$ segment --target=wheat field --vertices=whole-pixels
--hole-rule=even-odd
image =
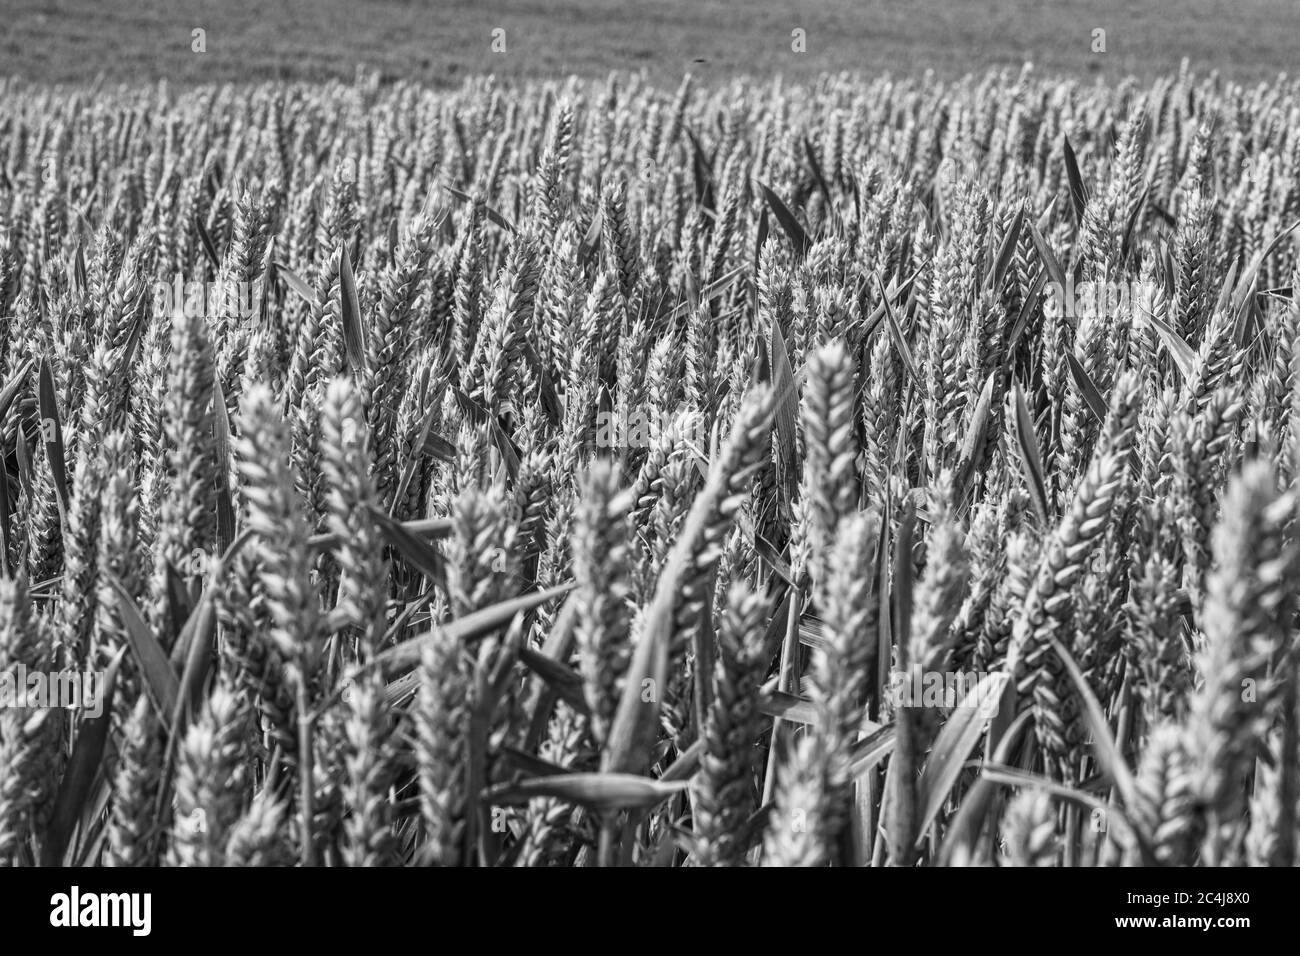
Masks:
[[[1297,639],[1300,309],[1294,296],[1300,193],[1300,83],[1242,86],[1182,71],[1151,83],[1085,84],[1024,69],[951,82],[830,75],[815,81],[653,84],[641,77],[512,83],[476,78],[448,91],[361,74],[351,83],[166,87],[0,85],[0,863],[21,866],[1292,866],[1296,861],[1300,765]]]

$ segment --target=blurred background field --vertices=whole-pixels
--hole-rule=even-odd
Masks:
[[[765,0],[321,0],[0,0],[0,74],[47,82],[126,81],[167,79],[174,83],[353,77],[358,63],[392,77],[455,85],[465,74],[491,72],[508,77],[601,74],[609,70],[644,70],[657,80],[672,81],[687,71],[702,79],[780,72],[792,79],[840,69],[914,74],[929,69],[951,76],[1032,61],[1044,72],[1110,77],[1168,73],[1186,56],[1198,71],[1217,70],[1238,80],[1272,79],[1296,62],[1295,43],[1300,34],[1300,4],[1294,0],[990,0],[826,0],[815,2]],[[207,53],[192,52],[192,32],[203,28]],[[806,53],[791,51],[794,29],[806,32]],[[1093,53],[1095,29],[1105,30],[1106,53]],[[504,30],[505,52],[493,52],[493,30]]]

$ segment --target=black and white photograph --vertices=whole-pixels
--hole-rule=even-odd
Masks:
[[[383,885],[450,888],[445,868],[966,868],[943,885],[991,895],[1018,878],[1037,911],[1066,874],[1017,878],[1025,868],[1108,871],[1085,918],[1115,938],[1146,928],[1194,929],[1221,944],[1253,926],[1249,871],[1300,863],[1300,151],[1299,6],[1292,0],[644,0],[1,0],[0,5],[0,867],[25,868],[44,890],[22,923],[156,938],[177,870],[275,868],[309,900],[283,932],[352,906],[345,868],[406,868]],[[874,872],[845,884],[885,906],[924,877]],[[644,905],[712,913],[679,880],[635,890]],[[226,872],[203,883],[224,894],[245,878]]]

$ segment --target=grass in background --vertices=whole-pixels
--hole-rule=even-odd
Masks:
[[[218,4],[191,0],[11,0],[0,5],[0,69],[36,81],[86,82],[102,71],[110,80],[191,82],[350,78],[358,62],[391,76],[452,85],[467,74],[485,72],[514,77],[645,69],[658,79],[674,82],[688,70],[701,79],[726,79],[740,72],[810,78],[823,71],[918,72],[931,68],[944,77],[1032,60],[1049,72],[1149,77],[1175,69],[1185,56],[1201,71],[1216,69],[1240,79],[1269,78],[1294,64],[1294,38],[1300,35],[1300,6],[1288,0],[1181,0],[1155,5],[1118,0],[987,0],[831,0],[815,3],[780,0],[652,0],[640,4],[619,0],[543,0],[415,2],[408,0],[230,0]],[[191,30],[206,29],[206,54],[191,52]],[[806,30],[807,53],[792,53],[791,30]],[[1094,28],[1106,29],[1106,54],[1092,53]],[[492,30],[505,29],[506,53],[492,52]]]

